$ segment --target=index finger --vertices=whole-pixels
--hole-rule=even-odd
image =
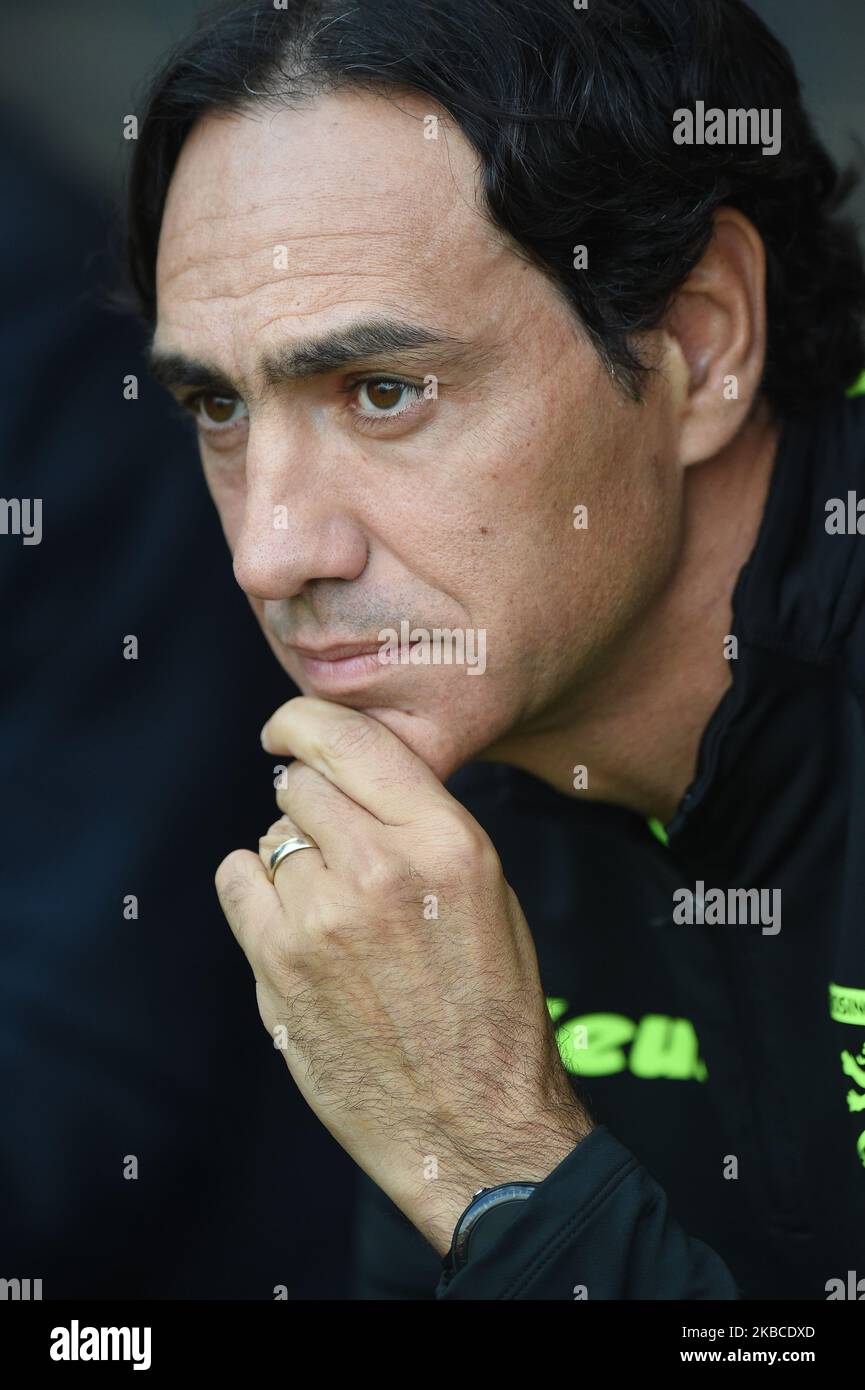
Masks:
[[[454,800],[425,762],[382,723],[361,712],[331,702],[300,695],[282,705],[267,722],[262,731],[262,745],[272,753],[290,753],[334,783],[345,794],[386,825],[401,826],[419,819],[419,802],[453,806]]]

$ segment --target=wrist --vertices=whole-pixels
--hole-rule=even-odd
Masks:
[[[595,1127],[587,1113],[576,1106],[573,1111],[543,1117],[517,1135],[510,1131],[506,1140],[496,1146],[494,1154],[488,1151],[471,1166],[464,1159],[439,1164],[440,1176],[405,1213],[442,1258],[449,1252],[456,1223],[480,1190],[512,1183],[541,1183]]]

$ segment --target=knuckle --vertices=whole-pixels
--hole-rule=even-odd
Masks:
[[[214,881],[220,902],[225,906],[236,907],[245,897],[248,890],[248,871],[241,851],[232,851],[222,861],[215,872]]]
[[[393,855],[379,855],[360,866],[357,871],[357,885],[360,891],[371,896],[388,897],[398,893],[405,882],[407,870],[402,860]]]
[[[304,907],[304,929],[311,946],[311,955],[321,960],[320,952],[335,951],[341,952],[352,944],[364,914],[352,902],[335,900],[321,897]]]
[[[451,821],[442,836],[443,845],[456,867],[463,871],[475,872],[481,875],[497,873],[501,871],[500,859],[490,838],[482,828],[472,817],[458,817]]]

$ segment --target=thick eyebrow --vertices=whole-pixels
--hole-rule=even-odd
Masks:
[[[392,319],[369,319],[337,329],[315,338],[303,339],[264,356],[256,372],[264,386],[273,387],[335,372],[379,356],[399,354],[421,354],[424,360],[431,361],[434,354],[437,366],[443,360],[459,365],[479,364],[490,355],[490,350],[418,324]],[[148,352],[149,367],[154,378],[170,390],[189,387],[216,392],[236,393],[238,389],[219,369],[208,363],[192,360],[179,353],[163,353],[151,347]]]
[[[188,358],[179,353],[166,353],[155,350],[151,345],[146,351],[146,359],[150,373],[154,379],[170,391],[176,391],[186,387],[202,389],[215,393],[234,394],[236,389],[219,369],[207,363]]]

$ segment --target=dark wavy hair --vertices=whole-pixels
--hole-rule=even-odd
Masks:
[[[733,205],[751,220],[763,239],[767,258],[768,349],[762,392],[781,415],[795,413],[848,388],[864,366],[865,268],[855,227],[836,215],[859,175],[839,171],[812,128],[789,53],[742,0],[591,0],[583,11],[567,0],[285,0],[279,9],[272,0],[235,1],[205,15],[194,32],[175,49],[151,86],[133,157],[128,200],[128,269],[139,310],[152,323],[156,315],[155,262],[165,196],[181,146],[195,122],[211,110],[239,112],[258,105],[289,106],[347,86],[421,91],[450,114],[479,155],[488,216],[555,285],[585,328],[605,364],[632,397],[639,400],[648,364],[637,351],[634,335],[660,326],[675,293],[709,246],[716,208]],[[673,112],[700,101],[720,109],[781,108],[783,141],[777,155],[764,155],[758,145],[676,145]],[[588,270],[573,270],[576,244],[588,247]]]

